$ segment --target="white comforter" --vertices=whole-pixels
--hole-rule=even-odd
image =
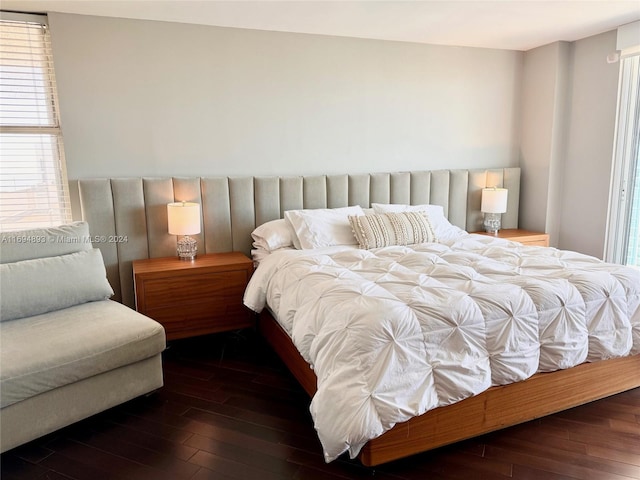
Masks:
[[[258,312],[268,305],[318,377],[318,390],[311,403],[311,413],[328,462],[347,450],[354,458],[364,444],[397,424],[435,407],[447,405],[479,393],[491,386],[524,380],[535,373],[572,367],[583,362],[640,353],[640,271],[579,254],[545,247],[530,247],[485,236],[467,235],[449,245],[433,243],[407,247],[390,247],[368,251],[350,247],[336,247],[310,251],[286,251],[272,254],[260,263],[245,293],[245,305]]]

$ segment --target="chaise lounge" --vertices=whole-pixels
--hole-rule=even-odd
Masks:
[[[160,324],[109,298],[114,293],[106,278],[105,268],[100,251],[92,247],[87,222],[78,222],[58,228],[0,233],[0,453],[121,403],[155,390],[163,385],[161,354],[165,347],[165,332]]]

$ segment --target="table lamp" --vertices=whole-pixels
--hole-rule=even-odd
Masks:
[[[177,243],[177,253],[179,258],[183,260],[194,260],[197,252],[197,245],[196,240],[189,236],[200,233],[200,206],[198,203],[186,202],[176,202],[167,204],[168,224],[168,234],[182,236]]]
[[[484,215],[484,225],[486,232],[496,235],[501,227],[501,214],[507,212],[507,205],[508,189],[493,187],[491,188],[484,188],[482,191],[481,210]]]

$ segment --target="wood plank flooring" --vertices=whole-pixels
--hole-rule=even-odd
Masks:
[[[3,454],[0,458],[0,475],[3,480],[22,479],[67,479],[90,480],[113,479],[271,480],[290,479],[317,480],[374,478],[383,480],[418,479],[519,479],[523,480],[610,479],[640,479],[640,388],[545,418],[371,469],[344,457],[330,464],[324,463],[308,410],[309,399],[270,348],[252,330],[173,341],[164,356],[165,387],[150,396],[137,399]]]

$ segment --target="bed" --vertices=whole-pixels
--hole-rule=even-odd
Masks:
[[[255,229],[256,257],[261,261],[245,293],[245,305],[259,313],[269,309],[261,318],[260,328],[313,397],[310,408],[327,462],[346,452],[370,466],[429,448],[530,419],[609,393],[611,388],[628,389],[639,381],[637,355],[640,351],[640,271],[602,262],[590,256],[543,247],[527,246],[493,237],[469,234],[447,222],[439,206],[374,205],[371,215],[355,208],[285,212],[286,218]],[[618,362],[620,377],[594,380],[591,365],[604,366],[604,360],[631,357]],[[292,238],[285,246],[287,226]],[[300,222],[293,214],[305,216]],[[276,247],[270,254],[269,243]]]
[[[250,254],[252,243],[251,233],[258,227],[283,219],[287,211],[305,209],[334,209],[358,205],[369,207],[373,204],[440,205],[443,215],[452,226],[471,232],[481,230],[480,193],[484,186],[503,186],[509,189],[508,213],[503,216],[503,228],[517,228],[520,172],[516,167],[485,170],[454,170],[296,177],[235,177],[85,179],[78,181],[83,220],[87,220],[105,260],[108,278],[116,293],[116,300],[133,306],[131,263],[134,259],[174,255],[176,238],[168,234],[166,228],[166,203],[176,200],[201,202],[203,232],[196,237],[200,253],[237,250]],[[425,413],[414,417],[403,410],[409,420],[402,421],[364,444],[357,455],[365,465],[375,465],[518,423],[640,386],[640,356],[637,349],[638,323],[637,296],[638,281],[630,269],[624,269],[621,277],[628,276],[623,288],[628,310],[637,307],[626,323],[626,357],[616,351],[602,360],[583,363],[557,371],[534,373],[525,379],[504,385],[497,385],[485,375],[468,397],[447,405],[428,409],[423,405]],[[265,307],[258,323],[260,330],[309,393],[315,395],[318,384],[315,374],[294,344],[285,328],[273,318],[269,309]],[[508,248],[504,244],[492,247],[483,243],[492,239],[464,233],[460,249]],[[275,257],[289,255],[281,252],[268,256],[256,270],[256,274]],[[127,238],[126,242],[102,242],[103,238]],[[368,252],[351,244],[347,252]],[[440,248],[449,247],[445,240],[433,244]],[[390,250],[409,247],[390,246]]]

